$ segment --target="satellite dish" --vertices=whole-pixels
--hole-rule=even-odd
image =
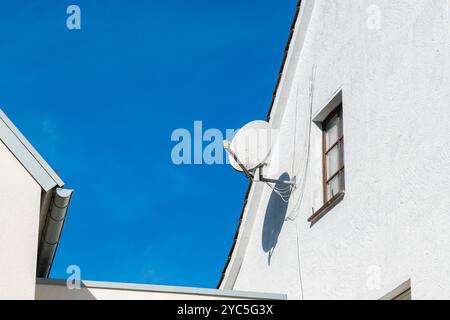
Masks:
[[[295,189],[296,183],[296,177],[288,181],[268,178],[263,175],[263,168],[270,153],[273,142],[276,137],[275,135],[276,131],[272,129],[269,122],[257,120],[249,123],[239,130],[236,134],[232,142],[224,140],[224,147],[229,155],[229,161],[232,167],[238,171],[245,173],[246,177],[255,182],[262,182],[270,185],[270,183],[286,185],[288,187],[282,190],[278,190],[275,186],[270,186],[286,203],[285,195]]]
[[[269,123],[265,121],[258,120],[249,123],[239,130],[228,147],[232,152],[229,153],[229,161],[232,167],[240,172],[244,171],[244,166],[248,171],[252,171],[262,165],[263,165],[270,153],[272,145],[272,141],[274,140],[274,133]]]

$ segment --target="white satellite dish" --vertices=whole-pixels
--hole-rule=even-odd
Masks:
[[[264,163],[270,153],[274,135],[268,122],[257,120],[249,123],[239,130],[236,134],[228,149],[232,151],[229,155],[229,162],[233,168],[239,171],[244,171],[244,167],[249,171],[253,171]],[[238,158],[241,163],[239,165]]]
[[[253,181],[260,182],[282,184],[290,186],[291,190],[295,187],[295,178],[290,181],[286,181],[267,178],[263,176],[263,168],[266,164],[267,159],[270,154],[273,143],[275,140],[275,130],[273,130],[268,122],[257,120],[249,123],[239,130],[236,134],[232,142],[224,141],[224,148],[229,154],[229,161],[232,167],[240,172],[244,172],[247,177]]]

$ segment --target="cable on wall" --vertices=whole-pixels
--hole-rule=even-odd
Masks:
[[[294,207],[287,212],[293,212],[297,211],[296,215],[292,218],[290,218],[288,213],[287,215],[286,222],[294,222],[295,227],[296,239],[297,252],[298,268],[298,272],[301,294],[301,299],[304,300],[304,291],[301,267],[300,246],[299,232],[297,223],[295,223],[299,215],[299,208],[301,203],[303,199],[306,186],[306,181],[309,165],[311,142],[312,120],[312,114],[314,95],[314,88],[316,69],[316,65],[313,65],[312,72],[310,80],[309,97],[310,102],[309,111],[307,143],[307,151],[303,173],[302,178],[302,185],[300,189],[300,193],[299,198],[296,203]],[[292,173],[295,169],[296,157],[296,143],[298,115],[298,95],[299,87],[297,87],[296,102],[295,118],[294,133],[294,150],[292,162]]]
[[[313,65],[311,78],[310,81],[309,100],[310,103],[308,125],[307,146],[306,150],[307,150],[304,169],[303,168],[302,183],[301,188],[297,188],[301,191],[298,199],[295,205],[289,212],[293,212],[297,211],[296,215],[290,219],[289,214],[285,220],[286,221],[295,221],[299,214],[298,210],[303,199],[306,186],[306,180],[309,167],[310,154],[311,144],[312,120],[312,114],[314,95],[314,88],[316,69],[316,65]],[[297,123],[298,103],[298,89],[297,87],[296,108],[296,112],[294,130],[294,151],[292,163],[292,173],[295,169],[296,155],[295,151],[296,147]]]

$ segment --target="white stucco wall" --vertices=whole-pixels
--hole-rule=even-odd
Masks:
[[[0,140],[0,299],[34,299],[35,290],[38,237],[39,216],[41,188]]]
[[[276,177],[284,173],[297,177],[298,185],[284,214],[282,202],[266,187],[258,205],[253,206],[255,218],[247,248],[233,289],[265,292],[284,292],[292,299],[378,299],[410,278],[413,299],[450,298],[450,181],[450,46],[448,0],[409,0],[399,1],[377,0],[316,0],[312,18],[298,64],[288,66],[294,68],[295,76],[291,84],[281,87],[289,97],[284,105],[275,105],[271,119],[280,119],[281,134],[273,153],[267,174]],[[339,89],[343,91],[346,180],[346,194],[344,200],[312,227],[306,220],[321,206],[321,143],[318,128],[312,124],[311,147],[305,175],[310,117],[310,79],[316,67],[312,105],[313,119]],[[369,5],[377,5],[381,14],[380,29],[369,29],[367,24]]]

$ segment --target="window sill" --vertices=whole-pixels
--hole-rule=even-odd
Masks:
[[[309,218],[308,217],[308,222],[310,222],[312,227],[315,223],[316,223],[340,202],[344,199],[345,191],[341,191],[332,198],[327,202],[317,211]]]

